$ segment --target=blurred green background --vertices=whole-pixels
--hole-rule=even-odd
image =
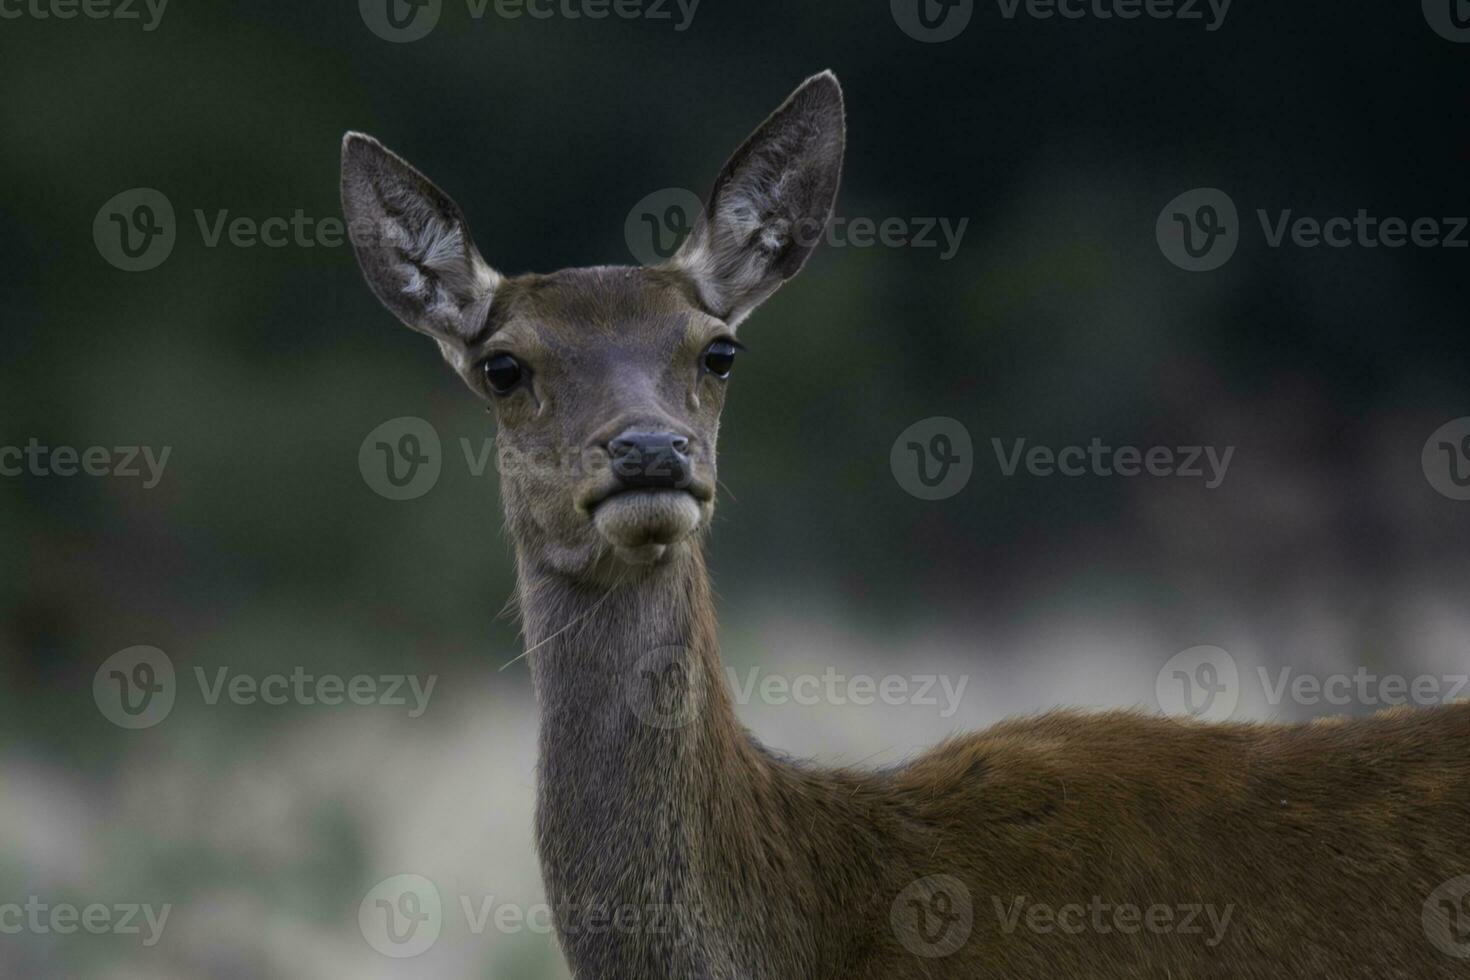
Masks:
[[[1435,491],[1420,464],[1424,443],[1442,422],[1470,413],[1466,249],[1268,247],[1254,214],[1462,217],[1470,212],[1470,47],[1435,35],[1416,1],[1364,7],[1237,3],[1219,30],[1177,20],[1009,19],[984,2],[960,37],[931,45],[905,34],[888,3],[703,0],[684,30],[673,20],[473,17],[463,0],[445,0],[434,31],[410,44],[383,40],[356,4],[172,2],[158,21],[44,17],[15,4],[0,21],[1,445],[170,447],[163,479],[0,476],[0,902],[171,904],[161,942],[125,935],[0,934],[3,977],[565,977],[545,930],[475,928],[463,909],[541,902],[531,839],[535,713],[524,663],[506,605],[513,577],[492,468],[477,476],[458,450],[493,437],[491,421],[425,342],[377,306],[346,247],[208,247],[195,218],[338,217],[338,145],[344,129],[372,132],[459,200],[483,254],[505,272],[634,261],[624,230],[630,207],[664,187],[705,192],[728,153],[801,79],[830,66],[847,89],[850,140],[840,216],[968,221],[960,248],[827,247],[747,325],[721,437],[722,500],[710,550],[728,658],[741,671],[937,672],[971,678],[958,714],[922,706],[742,705],[742,718],[780,749],[829,761],[896,761],[949,732],[1058,704],[1155,706],[1155,672],[1175,653],[1202,643],[1228,648],[1243,668],[1459,674],[1470,668],[1464,589],[1470,506]],[[1226,481],[1002,476],[990,440],[1036,444],[1237,447]],[[229,673],[408,674],[439,679],[421,718],[391,706],[206,703],[192,677]],[[1241,211],[1239,252],[1216,272],[1186,273],[1161,254],[1154,223],[1167,201],[1196,186],[1225,189]],[[380,956],[358,927],[358,905],[377,882],[402,873],[432,880],[446,904],[440,941],[413,959]],[[958,419],[974,438],[974,475],[961,493],[939,502],[909,496],[890,471],[890,448],[904,428],[935,415]],[[131,732],[109,722],[91,693],[106,658],[138,644],[165,650],[180,674],[177,706],[158,726]],[[357,466],[364,436],[399,415],[429,419],[446,447],[438,485],[409,502],[378,496]],[[93,244],[93,221],[109,199],[136,186],[161,190],[178,216],[175,249],[157,269],[121,272]],[[1303,717],[1333,708],[1265,703],[1258,688],[1243,697],[1239,717]]]

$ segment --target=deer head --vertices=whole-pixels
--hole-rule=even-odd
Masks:
[[[722,170],[688,239],[670,261],[658,267],[598,267],[505,277],[479,255],[462,211],[441,189],[369,136],[350,132],[343,141],[342,200],[359,263],[373,292],[404,324],[435,339],[448,363],[495,414],[502,492],[508,523],[521,559],[568,576],[594,578],[667,561],[708,527],[715,504],[717,431],[744,319],[804,264],[830,218],[840,178],[845,138],[842,92],[831,72],[810,78],[743,143]]]

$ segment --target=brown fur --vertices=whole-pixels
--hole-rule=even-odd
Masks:
[[[579,977],[860,978],[1096,978],[1465,977],[1468,967],[1431,944],[1420,920],[1435,887],[1470,869],[1470,704],[1311,725],[1206,724],[1127,713],[1054,713],[953,740],[891,772],[830,771],[777,758],[754,742],[737,722],[723,683],[702,562],[695,554],[614,591],[569,599],[556,587],[527,603],[528,643],[541,642],[545,628],[586,615],[587,626],[553,640],[534,655],[537,684],[546,707],[539,840],[552,902],[570,907],[572,924],[586,919],[578,910],[676,904],[689,930],[671,939],[641,932],[566,940]],[[1218,943],[1203,912],[1194,923],[1202,932],[1030,931],[1024,918],[1008,932],[1005,916],[1020,898],[1053,907],[1090,904],[1094,897],[1110,906],[1169,907],[1233,909]],[[944,958],[922,958],[903,945],[891,921],[895,900],[916,880],[943,873],[964,882],[973,904],[973,929],[960,949]],[[654,643],[686,645],[701,681],[688,725],[665,731],[640,723],[626,701],[642,649]]]
[[[736,152],[685,250],[665,269],[598,268],[504,279],[479,258],[457,206],[419,174],[370,139],[350,135],[344,147],[344,208],[388,230],[357,251],[374,292],[407,324],[432,336],[467,383],[495,407],[506,520],[516,547],[520,606],[542,720],[537,842],[560,941],[579,980],[905,980],[909,978],[1443,978],[1470,976],[1470,964],[1432,944],[1420,915],[1442,883],[1470,872],[1470,705],[1308,725],[1207,725],[1128,713],[1043,715],[954,740],[892,771],[827,770],[785,759],[758,745],[739,724],[724,685],[702,543],[713,509],[716,440],[726,384],[699,369],[701,353],[800,268],[811,248],[790,234],[798,222],[825,222],[835,194],[844,136],[840,92],[832,76],[817,76]],[[693,532],[665,522],[667,497],[626,507],[611,537],[598,514],[612,491],[607,440],[632,425],[687,437],[699,520]],[[525,386],[501,396],[487,390],[478,367],[494,354],[512,354],[532,372]],[[1159,917],[1153,930],[1115,914],[1119,905]],[[1061,928],[1027,911],[1037,905],[1059,911]],[[646,519],[650,544],[627,545]],[[937,917],[963,909],[967,895],[971,922]]]

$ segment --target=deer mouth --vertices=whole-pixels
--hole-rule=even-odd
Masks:
[[[613,503],[656,503],[661,500],[666,502],[686,497],[692,500],[697,506],[702,507],[713,499],[713,491],[702,482],[695,480],[681,486],[645,486],[631,485],[616,481],[589,488],[579,495],[576,504],[578,510],[594,519],[600,510]]]
[[[693,489],[629,488],[615,491],[591,503],[588,508],[597,533],[614,548],[620,558],[632,564],[649,564],[662,559],[670,546],[677,544],[695,532],[702,521],[705,501]]]

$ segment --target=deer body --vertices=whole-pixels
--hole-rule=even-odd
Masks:
[[[1421,920],[1424,905],[1439,885],[1470,867],[1470,705],[1297,726],[1204,724],[1130,714],[1057,714],[1010,723],[950,743],[890,772],[824,771],[778,759],[754,742],[735,720],[719,663],[703,563],[695,558],[607,594],[532,578],[525,607],[528,644],[542,643],[533,670],[543,714],[538,842],[563,942],[579,977],[876,980],[913,977],[1036,978],[1464,978],[1470,966],[1431,945]],[[915,956],[893,926],[894,902],[915,882],[939,874],[962,882],[973,916],[967,941],[943,959]],[[689,689],[667,728],[648,724],[631,704],[653,648],[689,650]],[[1160,932],[1113,913],[1118,907],[1160,917]],[[1027,925],[1037,908],[1063,912],[1058,921]],[[947,927],[935,914],[931,937]]]
[[[734,154],[685,248],[664,268],[593,268],[506,279],[479,257],[458,207],[419,173],[364,136],[344,142],[344,204],[368,284],[401,320],[436,339],[447,360],[497,414],[502,494],[516,553],[520,609],[541,716],[537,843],[560,942],[579,980],[902,980],[908,978],[1467,977],[1470,957],[1470,890],[1444,886],[1470,869],[1470,705],[1303,726],[1205,725],[1132,714],[1050,714],[948,742],[905,766],[885,771],[825,770],[792,762],[758,745],[739,724],[724,685],[703,545],[714,503],[715,439],[740,322],[803,264],[832,211],[844,142],[841,94],[832,76],[812,78]]]

